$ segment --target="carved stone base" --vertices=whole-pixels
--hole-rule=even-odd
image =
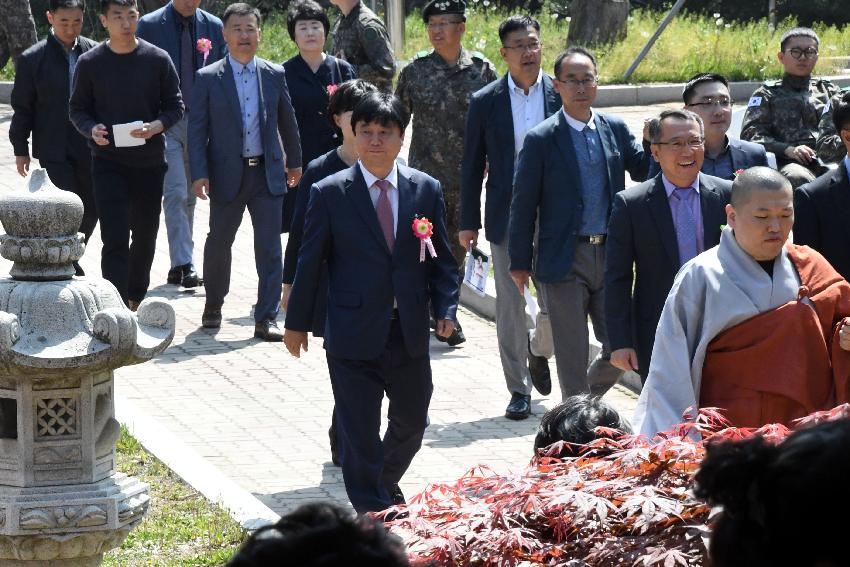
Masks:
[[[0,487],[0,565],[35,565],[71,567],[86,567],[100,564],[103,553],[120,545],[134,526],[141,520],[149,504],[148,485],[119,472],[99,482],[81,485],[32,488]]]

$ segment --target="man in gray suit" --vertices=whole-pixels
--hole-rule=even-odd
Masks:
[[[201,199],[210,198],[210,228],[204,249],[204,265],[206,300],[202,321],[204,328],[220,328],[222,306],[229,289],[231,262],[231,247],[246,207],[250,213],[254,230],[255,261],[259,278],[258,298],[254,313],[256,337],[271,341],[282,341],[282,334],[276,323],[282,279],[282,254],[279,234],[283,201],[287,185],[295,186],[301,177],[301,150],[296,120],[282,67],[255,56],[261,35],[259,10],[243,3],[229,5],[223,16],[224,36],[229,52],[229,56],[198,71],[194,83],[189,126],[189,154],[194,193]]]

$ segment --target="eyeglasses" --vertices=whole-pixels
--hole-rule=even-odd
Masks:
[[[704,138],[696,138],[688,140],[677,140],[666,142],[652,142],[656,145],[663,146],[669,146],[676,151],[681,151],[687,148],[698,149],[702,147],[704,142]]]
[[[799,60],[805,56],[806,59],[812,59],[817,57],[819,52],[816,48],[811,47],[804,50],[799,48],[792,48],[786,51],[795,59]]]
[[[710,97],[700,102],[697,102],[688,104],[687,106],[698,107],[719,107],[724,109],[732,106],[732,102],[729,98],[723,97],[716,98]]]
[[[538,52],[542,48],[542,44],[537,42],[521,45],[515,45],[513,46],[503,45],[504,48],[510,50],[517,50],[521,52]]]
[[[427,23],[426,26],[429,31],[435,31],[442,30],[448,27],[448,26],[455,25],[463,23],[462,21],[458,20],[458,21]]]
[[[576,79],[570,78],[564,80],[556,79],[555,80],[570,87],[576,88],[580,86],[585,88],[590,87],[597,85],[598,81],[598,77],[593,77],[580,80]]]

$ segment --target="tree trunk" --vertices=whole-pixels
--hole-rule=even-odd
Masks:
[[[29,47],[36,43],[37,39],[36,30],[28,0],[0,0],[0,14],[4,14],[0,20],[0,70],[7,64],[10,55],[14,64],[21,53]]]
[[[610,44],[625,37],[630,5],[628,0],[572,0],[569,10],[571,19],[567,41],[567,45],[576,45],[589,46]]]

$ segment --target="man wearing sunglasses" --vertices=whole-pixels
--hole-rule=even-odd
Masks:
[[[756,90],[750,98],[743,122],[741,138],[761,144],[776,155],[780,170],[789,180],[795,188],[804,183],[812,181],[820,174],[827,171],[823,163],[834,160],[833,156],[825,154],[818,155],[816,141],[820,119],[828,107],[830,99],[839,89],[832,83],[823,79],[813,79],[812,74],[818,59],[819,39],[815,32],[808,28],[795,28],[783,34],[778,57],[784,68],[784,74],[782,80],[768,81]]]
[[[704,123],[704,159],[701,169],[702,173],[733,181],[736,171],[755,166],[768,166],[765,149],[762,145],[729,137],[727,133],[732,119],[732,101],[727,79],[723,76],[715,73],[700,73],[690,78],[683,89],[684,108],[699,116]],[[650,167],[649,179],[654,177],[661,171],[657,161],[653,160]]]

